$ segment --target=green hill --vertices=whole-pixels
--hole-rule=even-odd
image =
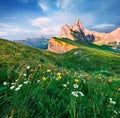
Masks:
[[[44,118],[61,118],[65,117],[72,118],[84,118],[88,117],[93,118],[119,117],[120,113],[120,77],[120,56],[117,52],[112,51],[108,48],[100,47],[92,45],[82,43],[78,41],[71,41],[67,39],[60,39],[56,38],[56,41],[60,41],[74,45],[78,46],[78,48],[63,54],[57,54],[35,48],[30,47],[22,44],[0,39],[0,112],[1,110],[0,117],[10,118]]]

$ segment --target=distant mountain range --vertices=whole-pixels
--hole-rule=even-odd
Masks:
[[[43,49],[47,49],[48,47],[48,43],[49,39],[47,39],[42,36],[34,38],[26,38],[22,40],[14,40],[14,42],[17,42],[25,44],[30,46],[39,48]]]

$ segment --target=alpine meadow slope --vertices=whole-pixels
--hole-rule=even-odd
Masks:
[[[0,111],[1,109],[0,117],[9,117],[16,118],[14,117],[25,118],[44,118],[42,117],[49,118],[51,117],[56,118],[60,118],[64,117],[71,118],[84,118],[88,117],[92,118],[96,117],[100,117],[104,118],[109,117],[116,117],[116,118],[120,116],[120,85],[120,54],[108,48],[101,47],[85,43],[78,40],[74,41],[64,38],[53,38],[58,42],[62,44],[66,43],[67,44],[78,47],[74,49],[65,53],[59,54],[53,53],[48,51],[44,51],[39,49],[30,47],[22,44],[0,39],[0,84]]]

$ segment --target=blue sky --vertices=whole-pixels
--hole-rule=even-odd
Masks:
[[[120,12],[119,14],[120,9],[119,4],[120,6],[120,0],[0,0],[0,37],[12,40],[21,39],[28,37],[36,37],[41,36],[41,35],[45,37],[58,36],[60,33],[60,28],[65,24],[72,25],[75,21],[77,18],[81,19],[83,23],[85,28],[92,30],[104,32],[109,32],[119,27],[120,27]]]

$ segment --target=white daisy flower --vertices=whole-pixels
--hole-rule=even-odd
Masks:
[[[11,83],[11,85],[15,85],[17,83]]]
[[[65,87],[67,87],[67,85],[65,84],[62,85]]]
[[[40,80],[37,80],[37,82],[40,82]]]
[[[83,96],[85,95],[81,92],[77,92],[82,96]]]
[[[115,105],[117,103],[114,101],[109,101],[110,103]]]
[[[17,87],[20,88],[24,85],[21,84]]]
[[[27,69],[30,69],[30,66],[27,66]]]
[[[76,97],[78,97],[78,93],[74,91],[71,93],[71,94]]]
[[[3,81],[3,85],[8,85],[10,83],[4,82]]]
[[[73,84],[73,86],[75,89],[79,87],[78,86],[77,84]]]
[[[24,73],[23,76],[27,76],[28,75]]]
[[[15,86],[11,86],[10,89],[14,89]]]
[[[22,83],[27,84],[28,84],[29,81],[26,81]]]
[[[108,101],[112,104],[116,104],[116,102],[111,99],[113,98],[109,98],[110,101]]]
[[[109,98],[110,101],[112,101],[112,98]]]
[[[20,90],[20,87],[18,87],[14,90],[16,91]]]

